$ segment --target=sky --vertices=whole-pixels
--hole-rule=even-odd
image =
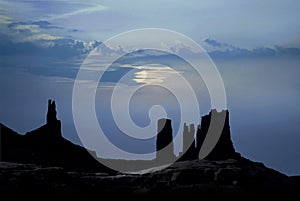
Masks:
[[[136,141],[125,135],[115,126],[107,126],[112,124],[114,116],[109,110],[113,91],[116,86],[120,86],[116,104],[122,109],[129,91],[138,88],[129,103],[130,116],[139,129],[144,126],[155,131],[155,122],[151,120],[166,115],[172,119],[174,132],[181,130],[180,103],[173,94],[159,86],[167,84],[182,96],[185,92],[186,86],[177,80],[182,76],[189,81],[195,91],[195,95],[200,101],[198,110],[191,106],[184,110],[191,114],[206,115],[211,107],[208,87],[205,78],[197,77],[189,65],[175,54],[184,54],[194,59],[198,53],[185,43],[175,42],[171,44],[165,43],[163,47],[174,55],[160,51],[137,51],[124,56],[127,50],[125,46],[110,47],[102,42],[132,29],[155,28],[168,29],[185,35],[200,45],[208,53],[219,72],[225,87],[228,108],[230,112],[230,123],[234,145],[241,154],[250,159],[263,162],[270,167],[290,175],[300,174],[300,151],[298,147],[300,140],[299,128],[300,122],[300,78],[300,46],[299,1],[241,1],[233,0],[225,1],[173,1],[95,1],[42,1],[0,0],[0,89],[1,93],[0,108],[0,122],[22,134],[41,126],[45,121],[47,98],[54,98],[57,103],[58,117],[62,122],[63,136],[77,144],[83,144],[74,125],[72,108],[75,79],[83,63],[97,53],[102,56],[100,62],[88,67],[92,77],[103,71],[108,59],[119,54],[123,56],[111,64],[109,70],[105,72],[99,83],[96,77],[86,81],[88,88],[82,94],[82,108],[85,108],[84,101],[86,97],[90,97],[90,89],[97,83],[96,102],[96,116],[107,136],[114,144],[131,153],[137,158],[144,158],[146,154],[154,150],[154,137]],[[89,118],[85,118],[83,109],[81,120],[87,133],[94,133]],[[179,139],[176,143],[175,153],[180,152],[181,147]],[[91,143],[89,148],[95,149],[99,146],[106,147],[102,144]],[[128,157],[118,151],[110,157]],[[112,152],[108,149],[98,155],[106,157]],[[151,42],[153,34],[139,40]],[[155,38],[164,42],[168,40],[160,35]],[[184,99],[188,103],[193,99]],[[121,124],[127,121],[118,120]]]

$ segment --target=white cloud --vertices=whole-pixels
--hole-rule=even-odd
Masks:
[[[58,36],[56,36],[48,34],[42,33],[37,33],[39,34],[35,34],[31,36],[27,37],[24,38],[24,41],[29,41],[44,40],[50,41],[53,40],[62,39],[62,37]]]
[[[174,72],[171,68],[166,66],[160,65],[144,65],[142,66],[135,66],[135,68],[139,69],[139,71],[134,73],[134,76],[133,81],[140,84],[159,84],[163,83],[165,79],[173,74]]]
[[[8,16],[2,15],[0,15],[0,23],[5,24],[9,24],[11,22],[12,18]]]
[[[19,24],[13,27],[15,28],[12,28],[16,31],[25,31],[27,30],[31,32],[32,33],[37,33],[39,32],[38,28],[40,28],[36,25],[30,24]]]
[[[74,11],[62,14],[56,15],[51,16],[53,17],[47,18],[47,20],[54,20],[66,18],[80,14],[88,14],[94,12],[106,10],[108,9],[108,7],[101,5],[96,5],[86,8],[79,9]]]

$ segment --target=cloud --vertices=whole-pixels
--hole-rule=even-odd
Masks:
[[[85,55],[96,47],[102,43],[94,40],[86,42],[82,40],[77,40],[53,34],[48,29],[60,29],[60,27],[55,26],[51,23],[47,21],[36,21],[24,22],[20,22],[16,22],[10,23],[6,25],[6,29],[0,30],[0,34],[2,39],[0,42],[1,49],[0,53],[6,55],[11,55],[22,54],[26,55],[35,54],[38,52],[39,55],[47,55],[50,57],[54,56],[59,57],[64,57],[69,58],[69,57]]]
[[[83,32],[81,30],[77,29],[70,29],[67,31],[72,33]]]
[[[11,29],[39,29],[62,29],[62,27],[55,26],[50,23],[50,22],[44,20],[41,20],[37,21],[32,21],[24,22],[22,21],[18,22],[14,22],[8,23],[7,27]]]
[[[300,55],[300,50],[299,48],[291,47],[283,47],[275,45],[276,46],[270,47],[260,47],[251,49],[241,48],[230,44],[219,42],[217,40],[210,38],[208,38],[203,40],[201,44],[204,48],[209,54],[211,56],[214,58],[228,58],[226,59],[235,58],[260,58],[281,57],[299,57]]]
[[[61,37],[48,34],[40,33],[39,33],[34,35],[33,35],[25,38],[25,40],[29,41],[44,40],[49,41],[53,41],[59,39],[63,38]]]
[[[94,40],[92,41],[77,40],[52,34],[47,31],[57,28],[47,21],[34,21],[30,22],[16,22],[7,24],[7,33],[0,33],[1,40],[0,43],[0,62],[1,66],[16,68],[22,68],[31,73],[52,76],[75,78],[77,70],[88,54],[95,48],[99,46],[102,42]],[[121,47],[114,49],[101,44],[96,53],[103,56],[109,56],[115,54],[126,54],[126,56],[120,58],[114,63],[113,68],[118,77],[114,78],[113,72],[107,73],[107,77],[102,79],[106,82],[118,80],[127,72],[136,66],[141,66],[149,64],[159,64],[174,67],[188,65],[174,54],[170,54],[166,52],[151,50],[140,50],[127,54],[125,49]],[[279,46],[269,47],[262,47],[251,49],[240,48],[230,44],[220,42],[211,38],[202,41],[202,45],[212,58],[224,58],[228,59],[243,58],[251,58],[290,57],[300,57],[300,48],[288,48]],[[186,52],[191,55],[198,55],[183,44],[176,43],[168,47],[171,52]],[[128,63],[131,68],[125,68]]]
[[[101,42],[95,41],[91,41],[87,42],[82,40],[76,40],[48,34],[39,32],[35,33],[36,32],[31,32],[25,36],[24,35],[22,40],[14,40],[10,35],[4,34],[0,34],[0,36],[3,40],[0,41],[0,55],[8,55],[12,56],[21,55],[34,55],[38,56],[40,55],[52,57],[66,58],[79,56],[86,55],[92,50],[96,47],[101,44]]]
[[[46,31],[44,30],[51,29],[59,29],[59,27],[55,26],[54,26],[50,23],[46,21],[35,21],[31,22],[15,22],[7,24],[7,28],[6,30],[2,30],[1,32],[5,32],[1,34],[10,35],[10,40],[16,42],[20,42],[39,41],[51,41],[63,38],[61,36],[53,35]]]
[[[33,21],[32,23],[33,25],[37,25],[39,28],[48,29],[61,29],[61,27],[55,26],[50,23],[50,22],[43,20],[39,20],[41,21]]]
[[[223,44],[211,38],[208,38],[203,41],[214,47],[219,47],[223,45]]]
[[[289,48],[277,46],[275,46],[271,48],[263,47],[252,49],[248,49],[238,48],[226,51],[212,51],[208,54],[214,58],[222,58],[226,59],[239,58],[268,58],[295,57],[299,57],[300,55],[300,49],[298,48]]]
[[[208,52],[217,51],[230,51],[235,49],[239,49],[239,48],[234,46],[227,43],[220,42],[216,40],[211,37],[204,39],[201,43],[201,44]]]
[[[27,24],[15,24],[8,27],[12,28],[10,29],[18,33],[38,33],[39,31],[38,32],[38,27],[37,25]]]
[[[12,70],[23,70],[30,73],[38,75],[64,77],[71,78],[75,78],[78,69],[88,53],[101,43],[97,41],[90,41],[88,42],[80,40],[76,40],[55,35],[44,31],[39,27],[49,27],[52,25],[44,21],[42,22],[25,23],[23,22],[8,24],[6,33],[0,32],[1,41],[0,42],[0,66],[9,68]]]
[[[5,24],[9,24],[11,21],[12,20],[11,17],[3,15],[0,15],[0,23]]]
[[[67,18],[73,16],[80,14],[88,14],[94,12],[106,10],[108,9],[108,7],[101,5],[95,5],[85,8],[80,9],[70,12],[57,15],[53,15],[52,17],[48,18],[48,20],[54,20]]]

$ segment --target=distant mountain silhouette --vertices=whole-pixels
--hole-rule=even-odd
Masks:
[[[95,155],[95,152],[89,151],[78,145],[76,145],[62,137],[61,130],[61,122],[56,117],[56,110],[54,101],[49,100],[48,102],[47,123],[39,128],[29,132],[24,135],[20,135],[9,128],[1,124],[1,160],[4,161],[22,163],[29,163],[47,166],[55,166],[64,167],[70,169],[78,169],[92,171],[108,171],[109,169],[102,165],[90,155]]]

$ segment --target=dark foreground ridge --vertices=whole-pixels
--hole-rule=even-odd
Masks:
[[[113,171],[102,165],[91,156],[94,152],[88,151],[82,147],[74,144],[62,137],[61,128],[61,123],[56,116],[56,106],[54,101],[49,100],[46,124],[35,130],[21,135],[1,124],[0,193],[1,197],[15,199],[27,197],[32,198],[37,197],[42,198],[80,198],[85,199],[92,196],[108,196],[112,197],[125,196],[156,196],[160,198],[196,196],[200,199],[225,198],[247,198],[251,197],[260,198],[265,197],[291,199],[295,196],[299,198],[300,192],[300,177],[289,177],[281,173],[266,167],[261,163],[256,163],[244,158],[234,150],[230,135],[229,118],[229,111],[221,111],[226,113],[225,123],[220,139],[211,153],[203,160],[198,160],[198,155],[209,126],[212,113],[217,112],[212,110],[210,114],[202,117],[201,126],[196,127],[184,125],[184,135],[192,144],[186,153],[182,155],[179,161],[164,169],[154,167],[147,171],[141,170],[135,174],[126,174]],[[172,141],[172,130],[170,121],[164,119],[166,123],[158,121],[158,132],[157,147],[158,151]],[[139,163],[140,168],[148,161],[138,161],[110,160],[120,163],[125,166]],[[165,152],[169,157],[174,157],[172,147]],[[187,146],[184,140],[183,146]],[[196,133],[195,140],[193,133]]]

